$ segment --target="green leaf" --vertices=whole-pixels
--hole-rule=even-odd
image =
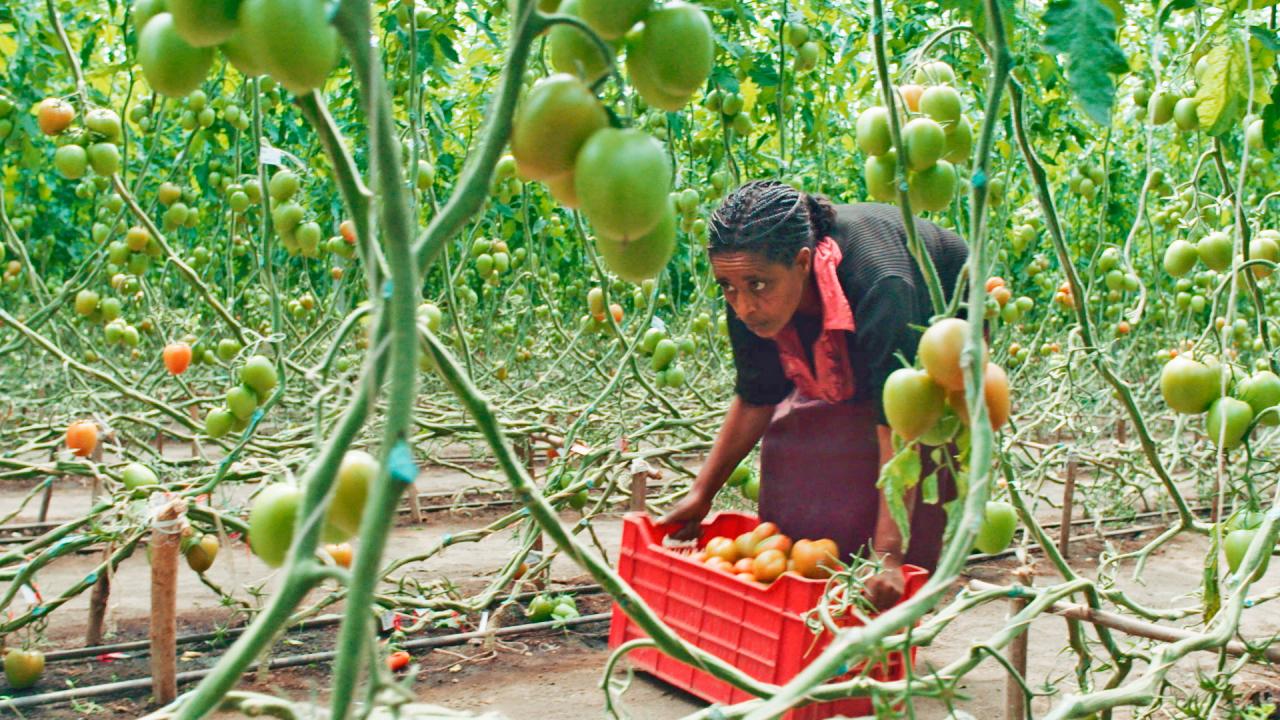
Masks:
[[[1265,48],[1272,51],[1280,51],[1280,39],[1275,32],[1263,26],[1257,25],[1250,27],[1250,32],[1253,38],[1255,39]]]
[[[1162,27],[1172,12],[1176,10],[1184,10],[1192,8],[1196,6],[1196,0],[1171,0],[1161,8],[1158,14],[1158,25]]]
[[[890,514],[899,528],[902,538],[902,550],[906,552],[910,534],[910,522],[905,502],[905,493],[919,484],[922,467],[918,447],[914,444],[907,444],[882,467],[877,486],[884,494]]]
[[[1280,142],[1280,83],[1272,89],[1270,101],[1262,115],[1264,143],[1267,147],[1277,147]]]
[[[1195,96],[1201,128],[1211,136],[1220,135],[1236,127],[1245,112],[1247,83],[1242,53],[1232,46],[1220,45],[1210,50],[1202,60],[1204,70],[1197,79],[1198,87]]]
[[[1126,72],[1128,64],[1122,50],[1116,41],[1116,21],[1112,10],[1099,0],[1053,0],[1043,16],[1045,27],[1044,44],[1050,52],[1067,56],[1066,76],[1075,96],[1088,116],[1099,124],[1107,124],[1115,96],[1115,85],[1110,73]]]

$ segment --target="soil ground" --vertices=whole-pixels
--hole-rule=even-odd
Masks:
[[[421,701],[472,712],[495,712],[515,720],[604,717],[604,696],[598,685],[606,657],[606,622],[513,637],[488,648],[471,644],[413,654],[418,672],[413,685]],[[1125,565],[1115,581],[1135,601],[1162,608],[1193,604],[1208,540],[1185,533],[1156,552],[1138,582],[1132,579],[1132,565]],[[419,581],[447,578],[465,588],[483,586],[517,547],[511,532],[500,532],[479,543],[458,544],[408,569]],[[114,575],[106,643],[145,639],[149,602],[149,566],[141,551],[125,561]],[[52,662],[39,685],[15,697],[150,675],[145,649],[124,655]],[[405,515],[392,534],[386,557],[397,558],[421,554],[445,537],[483,526],[505,514],[506,508],[427,512],[424,524],[414,526]],[[1067,648],[1065,622],[1048,614],[1031,625],[1028,680],[1037,692],[1056,684],[1059,694],[1073,688],[1074,657]],[[992,603],[963,614],[919,654],[920,671],[950,663],[1006,625],[1007,604]],[[638,673],[621,700],[631,718],[659,720],[682,717],[705,706],[699,699]],[[179,577],[180,634],[212,631],[240,622],[196,576],[184,568]],[[246,676],[241,688],[323,703],[327,697],[328,665],[321,663]],[[978,718],[1003,717],[1005,670],[989,660],[965,677],[956,707]],[[151,709],[144,692],[22,710],[27,718],[139,717]],[[237,542],[222,550],[208,578],[222,588],[259,586],[269,593],[278,576]],[[46,633],[45,650],[81,647],[89,594],[84,592],[56,611]],[[38,588],[45,602],[85,576],[102,557],[97,553],[63,557],[39,574]],[[1087,539],[1073,546],[1073,566],[1090,577],[1098,554],[1136,549],[1154,535]],[[72,519],[90,507],[87,484],[59,480],[50,509],[50,520]],[[434,469],[418,478],[419,493],[453,493],[469,488],[495,489],[483,481],[450,469]],[[274,648],[276,657],[331,650],[335,631],[330,627],[289,635]],[[1019,560],[1008,558],[971,564],[957,590],[970,578],[1008,585]],[[1280,632],[1280,618],[1268,604],[1245,612],[1241,635],[1252,639]],[[180,651],[179,672],[207,667],[215,662],[226,642],[185,645]],[[596,518],[595,532],[610,556],[616,552],[622,531],[619,515]],[[584,583],[590,581],[573,563],[558,557],[551,568],[552,583]],[[1194,683],[1194,668],[1212,669],[1217,656],[1203,654],[1181,664],[1172,677],[1177,683]],[[9,514],[27,493],[26,488],[11,484],[0,491],[0,514]],[[944,718],[949,714],[940,704],[918,703],[917,718]],[[1280,584],[1280,563],[1274,563],[1267,577],[1255,587],[1264,592]],[[607,612],[608,600],[598,596],[583,600],[583,612]],[[1042,560],[1035,567],[1038,585],[1059,580]],[[1249,675],[1259,684],[1276,687],[1276,677],[1258,669]],[[34,522],[37,503],[32,503],[11,523]],[[1032,706],[1037,715],[1051,706],[1055,697],[1039,697]],[[235,504],[247,489],[241,488],[214,501]],[[571,526],[579,517],[570,511],[562,518]],[[236,590],[237,599],[252,600],[243,589]],[[1182,624],[1194,628],[1195,617]]]

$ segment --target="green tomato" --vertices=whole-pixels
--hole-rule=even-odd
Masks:
[[[254,355],[248,359],[239,372],[240,380],[261,398],[265,400],[267,396],[276,386],[278,382],[278,375],[274,364],[266,357],[262,355]]]
[[[158,485],[160,481],[155,473],[150,468],[143,464],[134,462],[125,466],[121,473],[121,480],[125,487],[131,490],[135,490],[143,486]]]
[[[988,501],[985,508],[984,516],[975,540],[975,547],[984,554],[995,554],[1004,551],[1012,541],[1017,527],[1017,516],[1012,506],[1008,503],[1000,501]]]
[[[302,497],[301,489],[288,484],[278,483],[267,487],[254,498],[249,515],[249,540],[252,551],[270,567],[279,567],[283,564],[292,543],[295,522]]]
[[[379,462],[368,453],[360,450],[351,450],[346,453],[338,469],[333,494],[327,514],[323,541],[332,543],[345,541],[359,532],[360,523],[368,495],[368,491],[379,471]]]
[[[1249,403],[1229,397],[1222,397],[1215,401],[1209,409],[1206,425],[1209,439],[1217,445],[1226,449],[1232,449],[1242,444],[1252,419],[1252,411]]]

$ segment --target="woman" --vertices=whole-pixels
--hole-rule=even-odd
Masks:
[[[659,523],[680,526],[673,538],[694,539],[715,495],[738,464],[762,438],[759,514],[793,538],[832,538],[845,555],[870,550],[882,558],[884,571],[867,581],[867,594],[882,609],[897,602],[903,590],[902,564],[935,568],[946,518],[941,503],[955,496],[950,478],[939,473],[940,503],[918,503],[910,492],[911,532],[905,553],[901,534],[876,486],[880,467],[895,454],[880,398],[886,376],[914,358],[920,330],[934,313],[920,268],[907,249],[902,216],[895,206],[878,204],[834,205],[776,181],[755,181],[741,187],[728,196],[710,220],[709,251],[713,271],[727,301],[728,325],[737,374],[735,393],[713,448],[688,494]],[[956,234],[920,220],[916,225],[949,298],[967,257],[967,247]],[[925,456],[922,478],[934,470]]]

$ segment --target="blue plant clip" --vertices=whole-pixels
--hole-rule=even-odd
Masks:
[[[91,572],[86,576],[85,581],[86,584],[91,584],[95,583],[98,578],[97,572]]]
[[[971,182],[974,187],[984,187],[987,183],[987,178],[985,173],[979,169],[974,174],[972,177]]]
[[[384,283],[382,290],[383,299],[388,300],[392,297],[393,287],[393,283],[391,279],[387,279]]]
[[[400,439],[392,448],[388,456],[388,469],[392,478],[406,484],[412,484],[418,475],[418,468],[408,444],[405,440]]]

